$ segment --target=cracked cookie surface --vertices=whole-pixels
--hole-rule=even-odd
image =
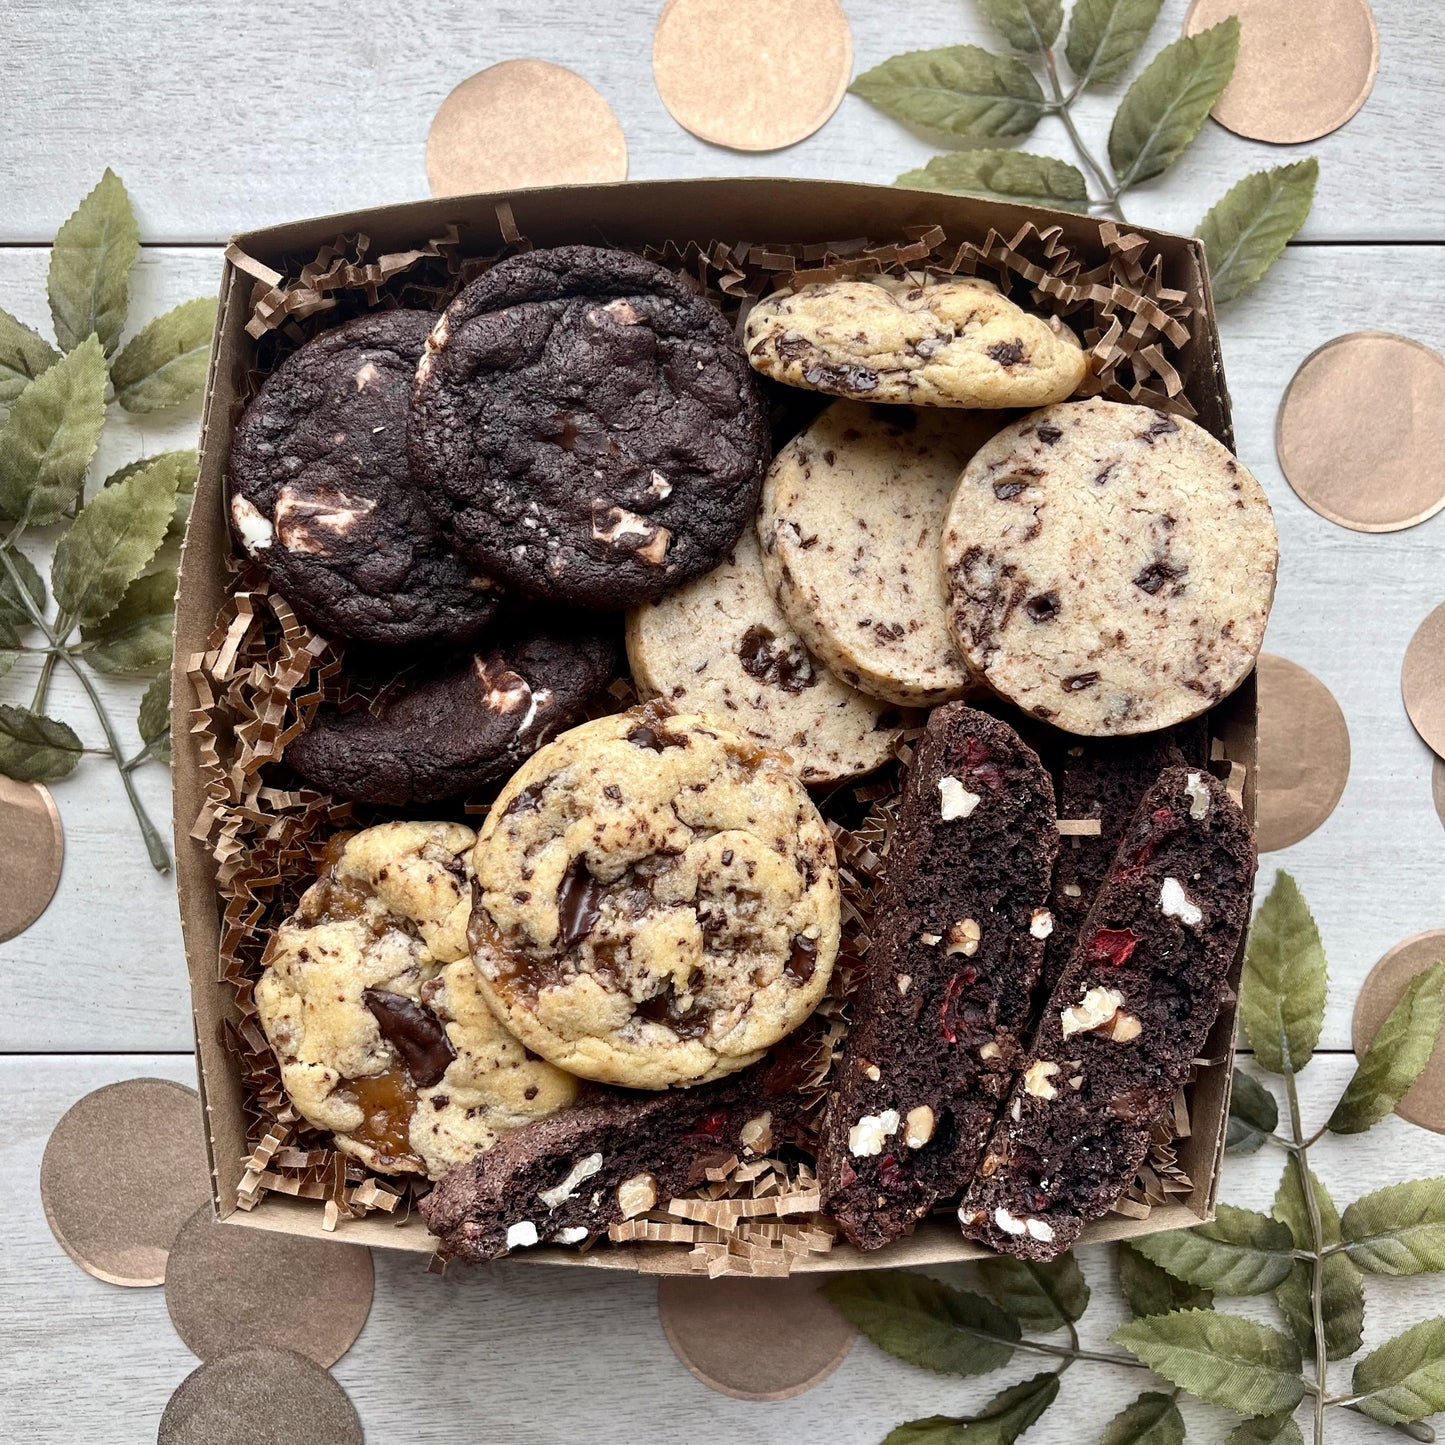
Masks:
[[[528,252],[502,261],[464,289],[436,324],[419,370],[408,426],[409,460],[458,552],[530,596],[618,610],[654,598],[709,569],[725,555],[753,514],[769,450],[767,418],[754,377],[723,315],[664,268],[634,254],[583,245]]]
[[[1147,408],[1094,399],[1045,408],[1003,430],[976,453],[961,475],[944,527],[943,558],[949,592],[949,624],[963,660],[992,689],[1024,710],[1066,731],[1087,735],[1136,734],[1182,722],[1214,706],[1240,684],[1255,665],[1273,597],[1279,547],[1271,510],[1260,485],[1223,445],[1194,423]]]
[[[649,708],[585,722],[536,753],[508,783],[487,815],[473,855],[478,894],[469,929],[472,954],[495,1011],[529,1048],[572,1073],[603,1082],[653,1089],[704,1082],[745,1067],[807,1018],[825,992],[839,943],[839,889],[831,836],[807,793],[782,759],[696,715],[670,715]]]
[[[333,1132],[337,1149],[382,1172],[440,1175],[490,1146],[505,1132],[573,1102],[577,1081],[535,1058],[499,1023],[487,1003],[467,950],[466,923],[471,904],[471,829],[452,823],[399,822],[367,828],[334,847],[332,861],[269,943],[255,993],[258,1018],[280,1065],[282,1082],[297,1112],[315,1127]]]
[[[924,279],[882,276],[869,279],[819,283],[764,298],[748,313],[743,344],[753,367],[783,383],[854,399],[922,406],[991,408],[1035,407],[1066,399],[1079,388],[1087,372],[1086,355],[1074,334],[1062,323],[1023,311],[989,282],[978,278]]]
[[[322,333],[288,357],[264,384],[237,426],[229,459],[231,526],[238,544],[269,576],[301,616],[326,635],[394,647],[434,641],[463,642],[477,635],[496,611],[500,593],[487,577],[450,554],[408,471],[405,450],[407,409],[417,363],[435,316],[416,309],[369,314]]]

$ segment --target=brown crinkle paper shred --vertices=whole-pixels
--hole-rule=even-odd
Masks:
[[[339,652],[304,625],[264,580],[240,568],[206,651],[186,660],[194,700],[189,727],[199,741],[207,799],[192,834],[214,857],[223,922],[217,980],[234,995],[236,1021],[226,1023],[226,1040],[240,1062],[250,1150],[237,1204],[251,1210],[271,1191],[319,1202],[326,1229],[376,1209],[405,1218],[421,1182],[373,1174],[296,1116],[281,1085],[278,1067],[256,1019],[252,994],[268,938],[314,880],[330,838],[343,829],[366,825],[367,816],[312,789],[269,787],[261,777],[324,701],[343,701]],[[670,242],[646,249],[741,325],[754,301],[771,290],[829,280],[885,274],[978,275],[994,281],[1019,301],[1073,325],[1091,354],[1090,392],[1192,416],[1176,365],[1192,313],[1181,292],[1163,286],[1159,257],[1149,258],[1146,240],[1107,223],[1100,229],[1106,260],[1086,268],[1056,229],[1026,224],[1008,239],[991,230],[982,242],[950,242],[941,227],[911,227],[899,242],[879,245],[862,238],[813,245]],[[413,249],[373,256],[367,235],[343,236],[283,273],[229,247],[230,262],[255,279],[246,330],[259,341],[248,396],[285,354],[321,330],[371,308],[405,306],[439,309],[468,281],[504,257],[530,248],[505,204],[497,208],[503,247],[478,255],[452,226]],[[817,1181],[807,1162],[725,1157],[710,1162],[697,1188],[644,1216],[611,1227],[612,1242],[678,1246],[647,1265],[652,1271],[785,1276],[799,1258],[831,1249],[837,1230],[820,1214]],[[895,821],[910,739],[904,738],[896,765],[862,786],[836,789],[820,802],[836,843],[842,889],[843,939],[832,988],[819,1009],[825,1021],[807,1090],[810,1126],[816,1122],[846,1031],[847,995],[868,950],[872,902]],[[1115,1210],[1138,1219],[1192,1185],[1177,1163],[1176,1143],[1190,1131],[1182,1092],[1172,1118],[1158,1126],[1149,1158]],[[615,711],[636,699],[622,679],[598,710]],[[467,801],[467,813],[485,812],[485,798]]]

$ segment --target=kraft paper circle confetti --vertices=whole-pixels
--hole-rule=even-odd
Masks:
[[[341,1385],[324,1369],[307,1357],[288,1351],[263,1348],[241,1350],[200,1366],[184,1379],[167,1404],[158,1430],[157,1445],[297,1445],[364,1445],[364,1433],[355,1408]]]
[[[1356,332],[1332,339],[1305,359],[1287,388],[1276,423],[1276,452],[1282,469],[1294,492],[1317,513],[1345,527],[1364,532],[1387,532],[1414,526],[1445,508],[1445,358],[1411,338],[1380,332]]]
[[[1402,668],[1402,695],[1407,712],[1413,725],[1422,738],[1437,755],[1445,755],[1445,602],[1429,614],[1414,634],[1407,648]]]
[[[64,850],[64,835],[60,817],[48,789],[39,784],[17,782],[0,775],[0,834],[5,846],[0,852],[0,943],[15,937],[31,926],[47,909],[60,879]]]
[[[1404,994],[1412,978],[1445,957],[1445,928],[1417,934],[1392,947],[1378,962],[1364,981],[1353,1016],[1352,1043],[1357,1056],[1362,1056],[1386,1017]],[[1430,1062],[1395,1110],[1402,1119],[1438,1133],[1445,1133],[1445,1038],[1438,1043]]]
[[[1317,139],[1343,126],[1360,110],[1373,88],[1379,64],[1379,39],[1369,0],[1195,0],[1185,19],[1185,33],[1192,36],[1234,15],[1240,19],[1240,53],[1233,77],[1213,111],[1214,118],[1229,130],[1251,139],[1279,144],[1295,144]]]
[[[734,1398],[761,1401],[785,1399],[803,1393],[832,1374],[846,1357],[857,1332],[819,1292],[817,1280],[802,1278],[787,1279],[703,1278],[675,1276],[660,1281],[657,1306],[664,1333],[675,1354],[695,1377],[714,1390]]]
[[[1286,848],[1304,839],[1328,819],[1340,800],[1349,775],[1351,750],[1348,729],[1340,707],[1326,685],[1305,668],[1278,656],[1263,653],[1258,664],[1257,838],[1260,853]]]
[[[653,44],[653,75],[661,100],[678,124],[705,141],[743,151],[768,151],[792,145],[817,131],[834,113],[846,92],[852,69],[852,38],[847,18],[838,0],[668,0],[658,21]]]
[[[432,194],[442,196],[560,184],[620,181],[626,179],[628,160],[625,136],[608,102],[581,76],[564,67],[539,60],[521,59],[498,63],[460,82],[443,101],[430,126],[426,150],[426,170]]]
[[[209,1211],[210,1180],[198,1093],[169,1079],[141,1078],[105,1086],[77,1101],[58,1122],[46,1146],[40,1172],[40,1194],[46,1220],[61,1247],[86,1272],[111,1284],[138,1287],[160,1285],[165,1277],[167,1256],[184,1222],[201,1206]]]
[[[209,1206],[188,1219],[176,1238],[165,1273],[166,1300],[173,1324],[185,1344],[202,1359],[213,1359],[244,1347],[259,1345],[301,1353],[329,1368],[356,1342],[373,1303],[373,1269],[370,1251],[364,1247],[286,1234],[213,1220]]]

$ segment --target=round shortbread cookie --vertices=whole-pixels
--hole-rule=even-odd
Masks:
[[[963,465],[998,426],[997,414],[899,408],[838,401],[778,453],[767,476],[758,521],[766,578],[786,617],[805,644],[838,677],[869,694],[903,706],[933,706],[964,695],[972,685],[946,626],[946,598],[937,560],[945,513]]]
[[[854,399],[922,406],[989,408],[1034,407],[1064,400],[1076,392],[1087,374],[1087,358],[1078,340],[1063,322],[1025,312],[989,282],[978,278],[924,279],[881,276],[868,279],[819,283],[764,298],[748,314],[743,343],[751,364],[760,372],[791,385]]]
[[[900,731],[897,711],[843,682],[811,656],[779,608],[766,579],[757,536],[749,528],[724,564],[702,578],[627,615],[627,656],[635,683],[648,695],[661,697],[679,711],[704,714],[764,747],[786,752],[805,784],[818,784],[863,775],[887,762]]]
[[[840,901],[834,848],[826,825],[786,760],[697,715],[670,715],[651,707],[585,722],[532,756],[504,787],[483,824],[473,856],[478,892],[469,927],[472,955],[493,1008],[508,1028],[532,1050],[576,1075],[635,1088],[658,1089],[700,1083],[742,1069],[806,1019],[824,994],[839,945]]]
[[[1194,423],[1150,409],[1096,399],[1046,408],[1007,428],[982,447],[963,471],[944,526],[943,561],[950,594],[948,623],[967,665],[998,694],[1059,728],[1083,735],[1133,734],[1157,730],[1200,714],[1237,688],[1256,663],[1272,601],[1277,567],[1277,537],[1268,501],[1257,482],[1223,445]]]

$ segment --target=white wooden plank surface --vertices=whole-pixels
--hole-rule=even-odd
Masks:
[[[570,1441],[643,1442],[710,1440],[767,1445],[807,1438],[826,1420],[829,1437],[847,1445],[870,1445],[903,1419],[934,1413],[965,1413],[1002,1386],[1048,1365],[1025,1357],[986,1382],[944,1378],[910,1368],[860,1340],[835,1376],[796,1400],[764,1404],[741,1402],[712,1393],[685,1371],[665,1344],[656,1316],[656,1284],[645,1279],[513,1264],[429,1277],[417,1257],[376,1252],[376,1300],[361,1338],[334,1370],[356,1403],[370,1441],[431,1445],[557,1445]],[[0,1321],[6,1439],[132,1445],[150,1442],[168,1395],[196,1363],[171,1330],[161,1290],[126,1290],[104,1284],[81,1272],[54,1243],[42,1219],[36,1184],[44,1143],[58,1118],[77,1097],[105,1083],[144,1074],[188,1080],[189,1057],[22,1057],[0,1060],[0,1089],[10,1102],[0,1148],[0,1213],[6,1221],[0,1263],[7,1285]],[[1393,1119],[1359,1141],[1325,1140],[1314,1166],[1341,1206],[1360,1193],[1431,1170],[1445,1172],[1438,1140]],[[1107,1416],[1156,1382],[1145,1371],[1079,1364],[1064,1377],[1062,1398],[1029,1437],[1031,1445],[1071,1445],[1096,1436]],[[1367,1281],[1367,1348],[1440,1309],[1438,1278]],[[1269,1148],[1228,1162],[1223,1196],[1238,1204],[1268,1210],[1284,1162],[1281,1153]],[[1107,1335],[1126,1315],[1114,1289],[1106,1246],[1081,1251],[1081,1262],[1097,1294],[1084,1325],[1085,1344],[1107,1349]],[[1302,1076],[1306,1122],[1320,1123],[1349,1075],[1348,1061],[1328,1056]],[[1185,1401],[1192,1439],[1222,1441],[1230,1420],[1224,1412]],[[1334,1416],[1329,1438],[1342,1442],[1388,1439],[1363,1421]],[[1271,1305],[1235,1300],[1226,1307],[1270,1321]]]
[[[147,240],[213,241],[250,226],[425,195],[423,152],[428,122],[446,93],[467,75],[503,59],[532,55],[571,66],[597,84],[620,118],[636,179],[698,174],[783,175],[886,181],[942,149],[848,96],[834,119],[810,139],[780,153],[744,156],[704,144],[676,126],[662,106],[650,76],[651,39],[661,0],[533,4],[445,0],[400,11],[387,0],[357,0],[333,11],[304,11],[270,0],[237,9],[229,0],[133,0],[68,6],[48,0],[0,0],[0,126],[7,165],[0,240],[45,241],[107,162],[118,170],[136,195]],[[1376,0],[1382,57],[1378,83],[1365,109],[1342,130],[1307,147],[1281,149],[1243,141],[1211,123],[1175,174],[1138,191],[1129,203],[1134,220],[1187,231],[1233,182],[1249,171],[1313,152],[1322,162],[1321,192],[1307,234],[1319,239],[1445,238],[1445,220],[1438,199],[1445,173],[1438,142],[1445,124],[1445,38],[1432,0]],[[855,75],[900,51],[961,42],[999,45],[970,6],[955,0],[844,0],[853,30]],[[1098,154],[1103,149],[1118,92],[1086,96],[1080,124]],[[1149,49],[1179,36],[1187,0],[1167,0]],[[1050,120],[1027,143],[1037,149],[1067,154],[1062,128]]]

